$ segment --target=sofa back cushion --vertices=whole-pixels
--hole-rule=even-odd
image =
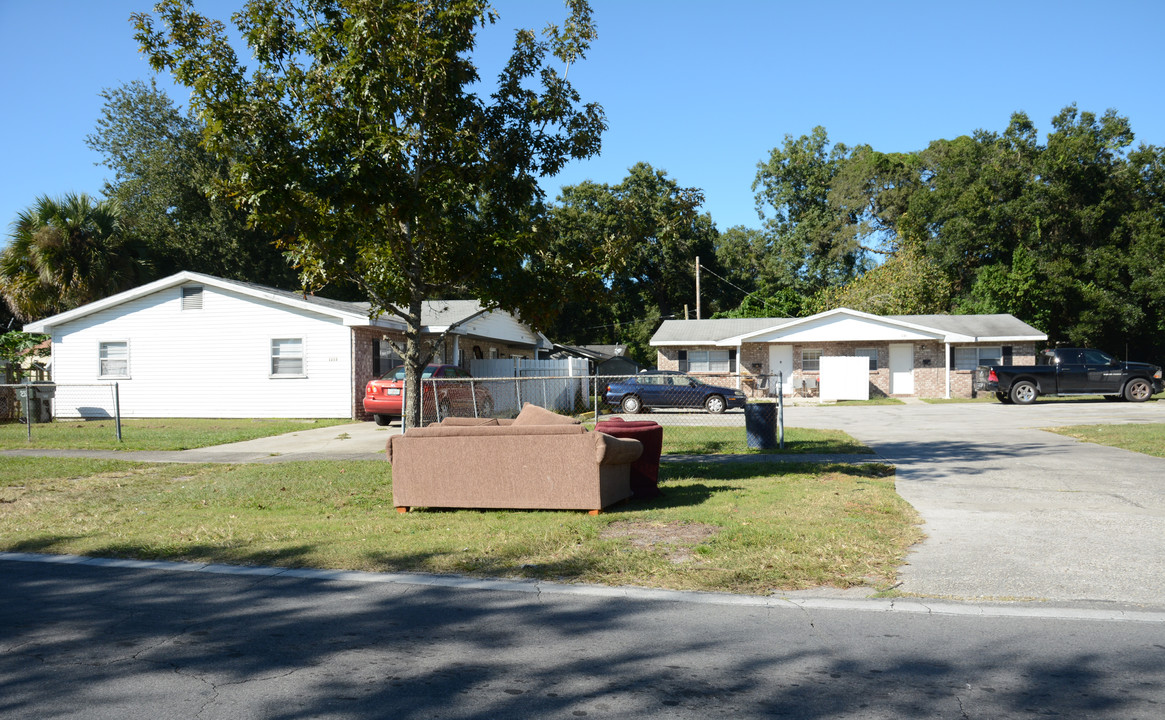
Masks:
[[[550,425],[580,425],[579,420],[558,414],[536,405],[527,402],[513,422],[513,426]]]

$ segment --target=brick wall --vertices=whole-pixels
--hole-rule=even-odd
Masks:
[[[803,344],[793,343],[793,385],[800,388],[804,379],[809,387],[819,374],[814,371],[805,371],[802,366],[802,349],[820,349],[823,356],[855,356],[858,348],[877,349],[877,370],[869,372],[870,397],[888,396],[890,392],[889,342],[838,342]],[[946,345],[939,341],[917,341],[912,343],[914,350],[914,396],[938,398],[946,396]],[[741,346],[739,353],[739,371],[743,379],[740,387],[750,396],[766,395],[765,383],[757,381],[756,376],[770,376],[768,343],[749,343]],[[954,370],[951,374],[951,397],[972,397],[973,371]],[[679,370],[679,351],[689,349],[702,349],[699,345],[688,348],[670,347],[657,349],[657,367],[662,370]],[[1030,343],[1012,344],[1012,364],[1035,364],[1035,345]]]

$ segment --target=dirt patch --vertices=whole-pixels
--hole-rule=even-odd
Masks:
[[[717,526],[697,523],[630,521],[610,523],[599,535],[604,539],[625,539],[634,547],[662,554],[671,562],[678,564],[689,562],[695,559],[693,547],[716,535],[721,530]]]

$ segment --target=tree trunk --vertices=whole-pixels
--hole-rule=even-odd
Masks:
[[[428,361],[427,357],[422,356],[421,338],[422,328],[422,297],[414,294],[409,304],[405,333],[405,351],[403,359],[405,368],[404,406],[402,424],[406,428],[421,426],[422,397],[421,378],[423,370]]]

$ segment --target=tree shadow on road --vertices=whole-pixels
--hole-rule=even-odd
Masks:
[[[304,577],[200,573],[0,561],[5,581],[0,597],[0,716],[52,716],[83,708],[94,717],[245,716],[288,720],[326,716],[350,718],[640,717],[882,717],[1151,716],[1162,687],[1160,631],[1133,623],[1077,623],[1062,629],[1045,620],[881,614],[877,621],[865,614],[636,599],[486,590]]]

